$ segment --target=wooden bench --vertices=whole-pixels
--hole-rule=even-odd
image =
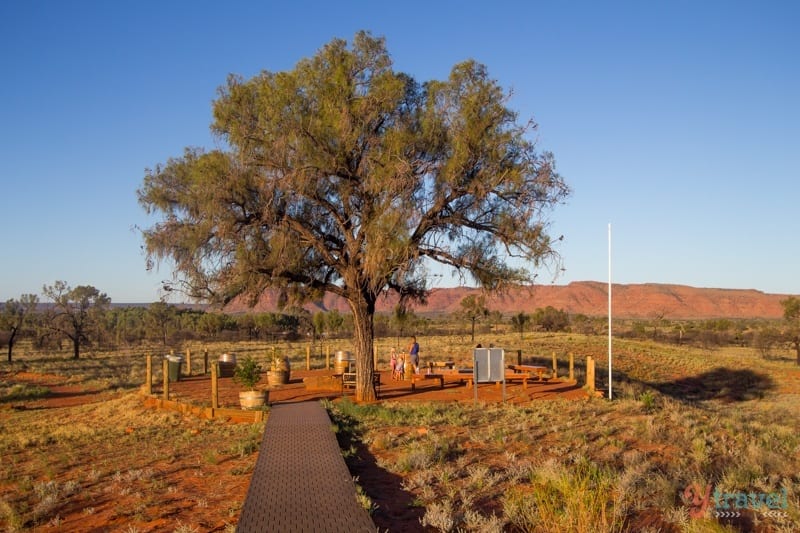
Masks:
[[[442,374],[412,374],[411,385],[411,390],[415,392],[415,384],[417,381],[434,380],[439,380],[440,389],[444,389],[444,382],[445,376]]]
[[[515,372],[524,373],[536,373],[538,377],[539,381],[543,381],[544,372],[548,371],[548,368],[544,366],[526,365],[509,365],[508,368]]]
[[[504,377],[506,382],[513,381],[521,381],[524,389],[527,389],[528,380],[532,378],[531,374],[527,373],[507,372]],[[473,385],[473,375],[464,375],[467,380],[467,385],[468,387]],[[495,385],[498,386],[502,381],[494,381]]]
[[[342,389],[342,397],[345,393],[345,389],[355,389],[356,385],[356,372],[346,372],[341,374],[334,374],[334,377],[337,377],[341,379]],[[373,376],[373,385],[376,391],[376,396],[380,396],[380,373],[374,371]]]

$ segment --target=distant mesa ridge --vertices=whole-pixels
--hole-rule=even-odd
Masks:
[[[677,319],[729,318],[781,318],[784,312],[780,303],[787,295],[768,294],[752,289],[697,288],[683,285],[646,283],[642,284],[612,284],[612,314],[619,318],[654,318]],[[489,309],[508,315],[522,311],[527,313],[549,306],[574,314],[583,314],[589,316],[606,316],[608,307],[607,283],[592,281],[582,281],[561,285],[539,285],[519,287],[504,294],[487,297],[486,305]],[[425,305],[413,304],[413,310],[419,314],[448,314],[461,310],[460,300],[471,294],[480,294],[478,289],[462,287],[433,289]],[[279,311],[277,292],[268,291],[262,296],[254,308],[250,309],[242,300],[235,300],[225,308],[226,312]],[[327,293],[322,300],[307,304],[305,308],[313,312],[335,310],[345,313],[350,311],[345,299]],[[391,295],[378,300],[377,309],[378,313],[391,313],[397,303],[397,296]]]

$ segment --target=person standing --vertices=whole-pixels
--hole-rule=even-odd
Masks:
[[[419,345],[415,336],[411,336],[411,341],[408,348],[409,360],[413,367],[414,373],[419,374]]]
[[[390,361],[391,375],[393,380],[397,378],[397,356],[395,348],[391,348],[390,357]]]

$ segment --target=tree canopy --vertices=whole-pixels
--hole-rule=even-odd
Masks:
[[[784,314],[784,318],[788,326],[787,337],[796,350],[796,362],[800,366],[800,297],[791,296],[780,302],[783,308]]]
[[[84,285],[71,288],[65,281],[56,281],[52,286],[43,286],[43,294],[52,301],[52,306],[48,312],[48,327],[52,330],[67,337],[73,343],[73,359],[79,359],[81,345],[89,341],[90,329],[94,326],[110,304],[111,300],[108,296],[92,286]]]
[[[137,196],[148,213],[162,213],[163,219],[143,232],[150,263],[169,258],[175,264],[174,286],[195,297],[224,303],[244,294],[254,301],[267,288],[279,288],[288,300],[298,302],[330,292],[346,298],[354,314],[359,399],[371,398],[373,316],[377,299],[387,290],[399,292],[402,302],[425,297],[428,261],[442,262],[490,291],[532,279],[530,269],[510,266],[509,257],[520,258],[533,269],[554,256],[544,213],[564,199],[569,189],[555,170],[552,154],[538,152],[529,137],[536,124],[518,122],[518,114],[506,106],[509,96],[489,75],[485,66],[469,60],[454,66],[447,80],[420,82],[394,69],[383,39],[360,31],[350,45],[337,38],[287,72],[264,72],[249,79],[231,75],[214,103],[212,128],[225,146],[212,152],[188,147],[181,156],[147,171]]]

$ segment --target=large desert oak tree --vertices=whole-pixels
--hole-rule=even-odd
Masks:
[[[447,80],[422,83],[394,70],[383,40],[360,31],[351,44],[337,38],[287,72],[264,72],[250,79],[230,76],[213,105],[213,128],[223,148],[210,151],[187,148],[182,155],[147,171],[137,197],[148,214],[160,214],[162,219],[143,232],[150,265],[167,258],[175,264],[172,286],[198,298],[224,303],[245,294],[254,301],[266,288],[279,289],[287,302],[301,302],[331,292],[348,300],[354,319],[358,400],[373,399],[373,318],[377,300],[387,291],[396,291],[404,302],[425,297],[427,264],[441,262],[490,291],[531,279],[529,269],[554,256],[545,213],[565,198],[569,190],[556,172],[551,155],[538,153],[529,137],[536,125],[518,122],[517,114],[507,107],[509,96],[478,62],[468,61],[454,66]],[[510,257],[521,258],[528,268],[509,267]]]

